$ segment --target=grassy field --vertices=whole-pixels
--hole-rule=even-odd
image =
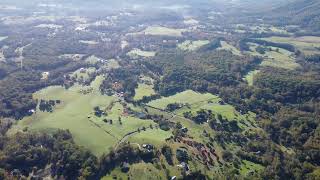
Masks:
[[[217,49],[220,50],[225,50],[230,51],[235,55],[242,56],[241,52],[235,47],[229,44],[225,41],[221,41],[221,46],[223,46]]]
[[[184,41],[183,43],[178,44],[178,48],[185,51],[194,51],[205,45],[210,43],[210,41],[206,40],[202,40],[194,41],[186,40],[188,41]]]
[[[267,53],[266,51],[266,56],[268,56],[268,58],[264,60],[261,64],[263,66],[268,66],[280,68],[286,69],[293,70],[301,66],[297,63],[296,63],[294,58],[287,56],[287,55],[280,52],[272,51],[268,51]]]
[[[260,71],[261,70],[255,70],[251,71],[246,75],[244,79],[246,80],[249,86],[253,86],[254,82],[254,76],[258,74]]]
[[[119,140],[128,133],[131,132],[137,131],[137,130],[142,128],[143,127],[147,128],[151,125],[155,127],[156,125],[153,121],[149,120],[142,120],[135,117],[131,116],[124,115],[123,110],[123,105],[117,102],[118,103],[115,103],[111,110],[107,111],[107,116],[103,118],[92,118],[92,120],[104,130],[111,133],[115,138]],[[112,120],[113,122],[112,124],[103,122],[103,119]],[[156,136],[150,136],[150,138],[156,138],[157,141],[158,139],[159,138],[155,135]],[[122,124],[120,124],[119,119],[120,116]],[[154,131],[149,129],[148,129],[147,131]]]
[[[274,37],[264,38],[262,39],[273,42],[286,43],[293,45],[301,51],[307,55],[318,54],[320,54],[320,50],[315,48],[319,48],[320,46],[320,37],[315,36],[311,36],[293,37],[282,37],[272,36]]]
[[[263,57],[263,61],[261,64],[261,66],[269,66],[273,67],[286,69],[293,70],[300,67],[300,65],[299,64],[295,62],[295,58],[293,53],[281,48],[277,48],[269,46],[264,46],[264,48],[266,48],[265,54],[261,54],[256,51],[256,48],[260,45],[253,43],[248,43],[250,47],[250,51],[248,52],[249,51],[245,52],[248,53],[253,56],[259,56]]]
[[[151,27],[148,27],[142,32],[147,35],[152,35],[169,36],[174,36],[178,37],[182,36],[182,32],[186,31],[183,29],[176,29],[170,28],[159,26],[149,26]]]
[[[134,49],[132,50],[126,54],[132,58],[136,58],[140,56],[141,57],[151,57],[155,56],[156,52],[150,51],[145,51],[138,49]]]
[[[8,132],[10,134],[27,128],[32,131],[47,131],[51,129],[69,129],[73,135],[76,143],[92,151],[95,155],[99,156],[103,153],[109,152],[110,148],[114,147],[120,139],[128,133],[135,131],[139,128],[146,127],[147,129],[150,125],[157,126],[152,120],[142,120],[135,117],[124,114],[123,106],[116,97],[102,95],[99,91],[99,87],[104,77],[99,76],[91,84],[91,86],[85,86],[76,85],[67,90],[65,88],[58,86],[49,87],[35,93],[33,97],[34,99],[53,100],[61,100],[61,104],[56,105],[52,113],[46,112],[42,112],[38,109],[32,116],[27,117],[20,121]],[[144,141],[159,142],[170,136],[172,132],[165,132],[155,128],[153,129],[148,129],[141,134],[137,134],[133,139],[139,141],[141,136],[141,142]],[[96,106],[108,113],[106,116],[98,117],[94,115],[94,108]],[[84,89],[92,89],[92,92],[85,94],[79,92]],[[105,119],[114,123],[107,123],[103,121]],[[120,125],[119,118],[121,116],[121,123]],[[107,109],[112,105],[111,109]]]
[[[169,138],[172,135],[171,132],[164,131],[159,129],[154,129],[152,130],[148,129],[145,131],[141,131],[141,133],[136,134],[132,136],[128,139],[129,142],[133,142],[141,144],[150,143],[154,145],[159,147],[162,146],[165,141],[165,139]]]
[[[61,100],[61,104],[56,106],[53,113],[37,111],[36,113],[29,117],[27,117],[20,121],[11,131],[18,131],[23,129],[26,127],[30,130],[44,130],[60,128],[61,129],[69,129],[73,135],[76,143],[90,149],[95,155],[100,155],[105,152],[116,143],[116,139],[109,135],[89,121],[87,116],[92,113],[94,106],[107,106],[115,99],[112,97],[104,96],[99,93],[97,87],[102,79],[99,76],[92,84],[94,90],[91,94],[84,95],[79,92],[83,87],[77,85],[67,90],[65,88],[58,86],[49,87],[35,93],[34,95],[34,99],[54,100]]]
[[[181,116],[176,116],[178,115],[173,116],[169,113],[161,111],[160,110],[148,107],[147,108],[149,113],[153,115],[161,115],[173,122],[175,122],[175,123],[179,122],[185,127],[189,129],[189,134],[192,134],[193,138],[197,141],[202,142],[203,140],[203,130],[207,130],[209,132],[213,132],[211,131],[210,131],[210,127],[206,124],[202,125],[196,124],[192,121]]]
[[[138,86],[138,87],[135,91],[134,101],[135,100],[140,100],[145,96],[150,96],[155,94],[155,92],[152,85],[149,85],[140,83]]]
[[[147,104],[150,106],[162,109],[164,109],[166,108],[168,104],[175,103],[179,103],[183,104],[187,103],[192,104],[199,102],[206,101],[213,99],[218,99],[218,97],[214,95],[208,93],[204,94],[198,93],[191,90],[188,90],[177,94],[173,96],[168,97],[164,97],[160,99],[152,101],[149,103]]]
[[[202,94],[189,90],[182,92],[172,96],[162,98],[157,100],[152,101],[147,105],[164,110],[168,104],[173,103],[189,104],[189,106],[185,106],[173,112],[178,116],[183,117],[183,113],[189,111],[193,114],[202,109],[211,110],[216,115],[220,114],[225,118],[229,120],[236,120],[242,123],[239,125],[243,127],[249,126],[248,127],[255,123],[255,114],[253,113],[245,114],[243,115],[237,111],[233,106],[224,103],[220,103],[221,99],[217,96],[208,93]]]

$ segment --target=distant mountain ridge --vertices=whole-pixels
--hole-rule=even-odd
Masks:
[[[272,13],[276,15],[276,16],[283,17],[288,21],[291,23],[297,24],[301,26],[308,27],[311,29],[319,31],[320,29],[320,0],[299,0],[292,2],[284,6],[282,6],[273,10]]]

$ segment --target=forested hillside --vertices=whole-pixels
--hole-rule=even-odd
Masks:
[[[273,10],[272,14],[277,16],[276,18],[281,19],[279,20],[286,24],[286,21],[291,24],[301,25],[301,26],[309,28],[314,31],[319,31],[320,27],[320,11],[319,13],[320,5],[320,1],[316,0],[297,0],[274,10]]]

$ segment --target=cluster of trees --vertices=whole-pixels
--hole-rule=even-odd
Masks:
[[[95,106],[97,107],[94,107],[94,112],[95,116],[100,117],[104,114],[106,113],[102,110],[101,110],[99,106]]]
[[[178,103],[171,103],[167,105],[166,110],[172,112],[183,107],[185,105]]]
[[[152,162],[154,158],[158,158],[156,156],[156,152],[154,151],[143,151],[137,148],[135,148],[129,145],[126,144],[116,151],[112,151],[108,154],[104,155],[100,158],[99,166],[100,168],[99,173],[102,177],[103,176],[110,172],[115,168],[118,167],[125,162],[130,164],[135,163],[142,161],[147,162]]]
[[[3,176],[10,179],[11,171],[18,170],[20,176],[28,177],[33,172],[34,176],[37,176],[37,171],[45,169],[48,165],[52,165],[47,170],[52,177],[70,179],[75,179],[78,177],[82,177],[86,179],[91,179],[96,176],[98,161],[96,157],[89,152],[74,144],[71,134],[67,131],[59,131],[52,133],[54,134],[34,133],[19,133],[13,136],[3,136],[0,138],[1,144],[0,151],[2,155],[0,162],[0,169],[4,170]]]
[[[41,76],[38,72],[32,71],[24,71],[20,72],[13,73],[8,76],[2,80],[0,80],[0,116],[7,117],[21,118],[26,115],[28,115],[28,110],[35,109],[36,105],[36,101],[32,99],[32,92],[33,92],[41,88],[45,87],[44,83],[40,81]]]
[[[192,115],[191,111],[185,112],[183,113],[184,117],[190,119],[194,121],[195,123],[200,124],[204,123],[208,121],[212,118],[214,118],[214,114],[212,114],[212,111],[207,111],[203,109],[202,109],[198,111],[197,111],[195,116]]]
[[[253,69],[262,59],[256,58],[234,56],[230,52],[222,51],[217,52],[208,52],[187,54],[179,53],[164,53],[157,56],[154,61],[150,62],[150,61],[144,63],[146,67],[155,72],[163,75],[163,78],[157,80],[155,84],[155,89],[162,95],[167,96],[189,89],[201,92],[211,92],[215,94],[218,92],[218,87],[223,86],[235,86],[244,80],[241,78],[247,73],[248,69]]]
[[[150,162],[154,162],[154,160],[158,155],[157,151],[144,151],[126,144],[120,147],[115,151],[111,150],[110,153],[103,155],[99,159],[90,152],[79,146],[74,143],[72,136],[69,131],[58,130],[50,134],[44,133],[32,133],[28,132],[15,134],[14,136],[5,136],[0,134],[0,151],[1,155],[0,160],[0,177],[3,177],[4,179],[29,177],[36,178],[42,178],[48,175],[56,179],[98,179],[104,176],[115,168],[125,163]]]
[[[261,104],[264,106],[271,106],[271,108],[266,108],[262,107],[259,109],[266,111],[270,109],[275,109],[276,111],[271,111],[271,113],[275,113],[278,110],[279,106],[280,105],[276,103],[281,103],[282,105],[291,104],[302,104],[320,96],[320,92],[319,90],[320,86],[319,77],[319,73],[313,74],[306,73],[302,71],[288,71],[280,69],[266,68],[261,71],[256,77],[255,84],[257,87],[256,91],[254,91],[249,103],[252,109]],[[270,104],[274,101],[274,105]]]
[[[135,90],[138,86],[138,77],[140,73],[139,69],[134,68],[130,67],[122,67],[117,69],[113,69],[109,72],[107,76],[103,82],[100,87],[101,92],[108,94],[111,92],[124,93],[126,99],[131,99],[135,94]]]
[[[208,51],[212,51],[220,47],[221,47],[221,41],[225,39],[221,38],[217,38],[213,40],[210,42],[211,43],[205,45],[201,47],[198,51],[204,51],[202,52]]]
[[[146,119],[147,117],[147,119],[151,119],[160,126],[159,127],[159,128],[165,131],[169,131],[171,127],[172,128],[174,127],[174,123],[169,121],[169,120],[164,118],[163,115],[147,115]]]
[[[162,147],[161,152],[164,156],[166,160],[169,165],[173,165],[173,154],[172,150],[170,146],[165,145],[165,146]]]
[[[62,102],[59,100],[48,100],[50,101],[42,100],[41,98],[39,105],[39,109],[44,112],[44,111],[48,112],[52,112],[53,111],[53,107],[57,104],[59,104]]]
[[[179,162],[187,162],[191,159],[190,158],[187,151],[183,149],[179,148],[181,149],[177,149],[176,152],[176,157]]]
[[[153,100],[155,100],[161,98],[161,95],[157,94],[153,94],[155,95],[148,96],[144,96],[141,100],[133,101],[133,104],[137,105],[146,104],[152,101]]]
[[[7,117],[13,117],[19,119],[29,114],[29,110],[35,109],[36,105],[36,101],[32,99],[32,93],[33,93],[47,86],[54,85],[64,85],[65,80],[63,75],[67,73],[75,70],[81,67],[84,64],[65,60],[58,60],[50,58],[37,57],[33,59],[25,59],[23,68],[21,69],[14,63],[1,64],[0,72],[2,72],[2,75],[0,75],[0,116]],[[41,75],[43,71],[50,71],[49,79],[45,80],[41,80],[42,76]]]

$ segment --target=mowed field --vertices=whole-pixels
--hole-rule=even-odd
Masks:
[[[34,95],[34,99],[53,100],[61,100],[61,103],[56,105],[52,113],[47,112],[43,112],[37,109],[36,113],[31,116],[27,117],[20,121],[9,132],[9,134],[27,129],[31,131],[44,131],[49,132],[55,129],[68,129],[74,137],[76,143],[87,148],[88,149],[98,156],[108,152],[112,148],[128,133],[135,131],[139,128],[152,126],[157,126],[152,120],[143,120],[127,115],[123,115],[123,106],[116,97],[101,95],[98,89],[104,77],[98,76],[91,84],[91,86],[84,86],[76,85],[66,90],[64,87],[56,86],[49,87],[35,93]],[[164,135],[160,137],[155,134],[151,137],[152,133],[148,132],[154,129],[146,129],[145,133],[151,133],[148,135],[150,141],[164,141],[163,137],[169,137],[171,132],[162,132]],[[99,106],[103,111],[112,105],[112,107],[108,110],[106,110],[107,116],[98,117],[94,115],[94,107]],[[85,90],[88,89],[93,89],[91,93],[86,94],[80,93],[80,90]],[[104,122],[104,119],[112,120],[112,124]],[[159,133],[160,130],[155,128],[154,130]],[[121,117],[121,123],[120,125],[119,118]]]
[[[318,54],[320,54],[320,50],[316,48],[320,48],[320,37],[315,36],[311,36],[293,37],[280,37],[274,36],[272,37],[266,38],[262,38],[263,40],[272,41],[270,42],[287,43],[293,45],[301,51],[307,55]]]

